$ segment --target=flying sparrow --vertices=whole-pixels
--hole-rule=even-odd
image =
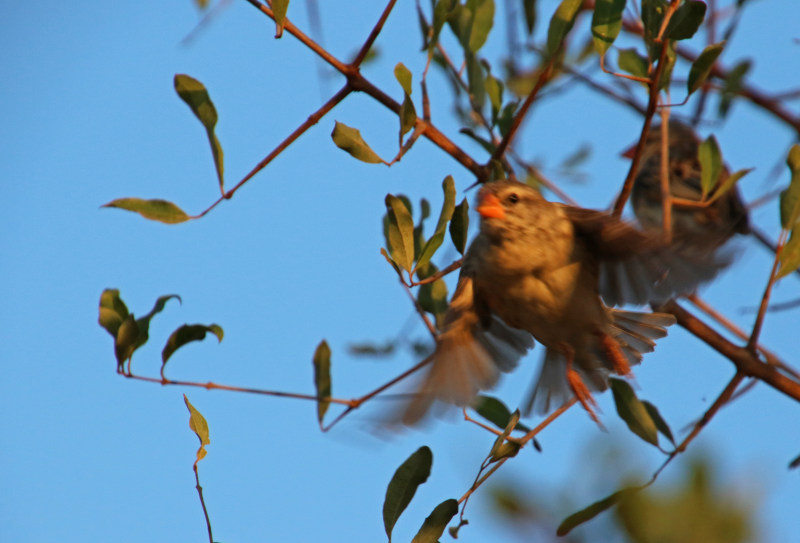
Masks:
[[[668,273],[669,252],[655,238],[606,213],[548,202],[533,188],[517,182],[497,181],[486,184],[479,190],[477,210],[481,217],[480,230],[464,257],[460,277],[421,388],[409,404],[402,419],[409,424],[421,419],[435,400],[467,407],[479,391],[493,387],[502,372],[510,372],[536,339],[547,349],[539,381],[526,409],[545,412],[566,402],[574,395],[594,419],[592,391],[606,390],[610,374],[629,376],[631,366],[640,363],[643,354],[654,350],[655,340],[666,335],[666,327],[676,322],[670,314],[625,311],[609,307],[602,302],[599,279],[602,267],[626,261],[639,262],[636,269],[651,276],[642,282],[654,282]],[[645,303],[653,293],[645,289],[637,303]]]

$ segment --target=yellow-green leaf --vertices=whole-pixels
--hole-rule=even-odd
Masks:
[[[800,219],[800,144],[794,144],[789,151],[787,158],[787,165],[790,169],[791,173],[791,178],[789,186],[780,194],[780,210],[781,224],[784,229],[793,230]]]
[[[313,357],[314,375],[314,381],[318,398],[329,398],[332,393],[332,386],[330,370],[331,351],[326,341],[322,340],[316,349]],[[321,424],[331,402],[319,399],[317,403],[317,414],[319,423]]]
[[[642,56],[634,49],[630,48],[631,49],[620,49],[618,52],[618,58],[617,62],[620,69],[637,77],[644,78],[648,78],[648,62],[646,58]]]
[[[450,521],[458,512],[458,501],[454,499],[448,499],[438,505],[426,519],[418,532],[413,539],[411,543],[437,543],[442,535],[446,526]]]
[[[711,135],[699,145],[698,152],[698,158],[701,168],[701,186],[703,198],[705,198],[715,187],[723,170],[721,152],[715,136]]]
[[[282,35],[285,23],[285,19],[289,3],[289,0],[272,0],[272,7],[274,18],[276,25],[276,31],[275,38],[280,38]]]
[[[800,268],[800,234],[796,228],[793,232],[791,237],[783,247],[780,254],[780,267],[776,276],[778,278],[782,278]]]
[[[404,94],[404,99],[399,113],[400,125],[400,142],[402,146],[402,139],[404,135],[414,128],[417,118],[415,107],[409,95],[410,94]]]
[[[382,163],[384,162],[369,146],[363,139],[358,129],[352,128],[337,121],[331,136],[334,142],[339,148],[344,150],[354,157],[364,162],[371,163]]]
[[[466,43],[470,52],[475,53],[484,45],[492,28],[495,7],[494,0],[467,0],[466,5],[467,9],[471,12],[471,20],[469,36]]]
[[[148,200],[130,197],[126,198],[115,199],[101,207],[118,208],[138,213],[143,217],[148,219],[170,224],[175,224],[187,221],[191,218],[181,209],[171,202],[159,199],[150,199]]]
[[[121,298],[118,289],[105,289],[101,295],[99,306],[99,312],[98,323],[115,339],[121,324],[128,316],[129,312],[125,304]]]
[[[636,396],[631,386],[625,380],[612,378],[610,382],[617,411],[620,417],[628,426],[631,431],[638,436],[649,443],[658,446],[658,432],[655,424],[644,405],[639,400]]]
[[[202,460],[206,455],[205,446],[210,444],[209,428],[206,420],[202,414],[190,403],[185,393],[183,396],[186,406],[190,413],[190,419],[189,424],[190,428],[196,435],[200,442],[200,446],[197,452],[197,461]]]
[[[206,129],[218,177],[220,189],[224,188],[224,159],[221,145],[215,133],[215,126],[218,120],[218,115],[215,107],[204,85],[199,81],[185,74],[176,74],[174,78],[174,87],[179,96],[190,108]]]
[[[398,63],[394,69],[394,74],[398,82],[401,86],[406,94],[410,96],[412,93],[412,74],[408,68],[402,63]]]
[[[584,0],[561,0],[559,5],[550,21],[547,39],[547,51],[549,55],[554,55],[561,45],[566,36],[573,26],[576,16]]]
[[[447,176],[443,182],[442,186],[444,194],[444,201],[435,232],[423,247],[417,260],[416,267],[424,267],[443,242],[448,222],[451,220],[455,205],[455,190],[453,176]]]
[[[567,517],[557,528],[557,535],[562,537],[568,534],[574,528],[590,520],[599,514],[614,506],[626,497],[639,491],[640,487],[630,487],[618,491]]]
[[[389,194],[385,198],[388,220],[388,225],[387,238],[389,242],[389,250],[394,262],[407,271],[411,271],[414,255],[414,225],[409,211],[405,203],[399,198],[393,195]]]

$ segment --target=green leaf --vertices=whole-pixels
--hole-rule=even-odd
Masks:
[[[192,218],[173,203],[168,201],[157,199],[146,200],[131,197],[116,199],[100,207],[117,208],[122,209],[138,213],[145,218],[158,221],[169,224],[175,224],[187,221]]]
[[[479,395],[473,407],[477,413],[500,429],[508,427],[512,414],[506,405],[496,398],[484,395]],[[521,431],[526,432],[530,431],[530,428],[523,424],[518,422],[515,428]]]
[[[453,214],[455,206],[455,189],[453,177],[449,175],[444,179],[442,185],[444,196],[444,200],[437,224],[436,229],[430,239],[424,245],[417,260],[416,268],[423,267],[427,264],[443,242],[447,226]]]
[[[326,341],[322,340],[316,349],[313,357],[314,375],[314,380],[318,398],[323,398],[330,397],[332,393],[332,385],[330,371],[330,367],[331,351]],[[317,409],[318,421],[321,425],[327,410],[329,409],[330,402],[323,400],[318,400]]]
[[[408,68],[402,63],[398,63],[394,69],[394,74],[398,82],[401,86],[406,94],[410,96],[412,93],[412,74]]]
[[[390,541],[393,528],[402,513],[410,502],[419,486],[427,480],[430,474],[433,459],[431,449],[423,445],[398,467],[387,488],[383,509],[383,518],[386,533]]]
[[[667,5],[666,0],[642,0],[641,5],[641,14],[644,32],[644,40],[648,50],[648,55],[650,60],[655,61],[659,56],[660,48],[661,44],[655,42],[655,38],[658,34],[662,23]]]
[[[445,528],[450,521],[458,512],[458,501],[454,499],[448,499],[438,505],[426,519],[418,532],[413,539],[411,543],[436,543],[443,534]]]
[[[698,152],[698,158],[701,168],[701,186],[703,198],[705,198],[714,188],[717,184],[723,169],[722,159],[720,149],[715,136],[711,135],[699,145]]]
[[[663,90],[670,85],[673,70],[677,59],[677,47],[675,41],[670,40],[666,42],[667,52],[664,62],[664,67],[662,70],[659,85],[659,90]]]
[[[190,413],[190,419],[189,424],[190,428],[197,436],[200,441],[200,446],[197,452],[197,461],[203,460],[207,453],[205,446],[210,444],[209,430],[207,422],[203,415],[190,403],[186,395],[184,393],[183,397],[186,405]]]
[[[648,60],[642,56],[634,49],[630,48],[631,49],[620,49],[618,52],[618,65],[621,70],[637,77],[644,78],[648,78]]]
[[[746,169],[738,170],[724,179],[714,192],[711,199],[713,201],[721,197],[729,191],[742,177],[751,172],[754,168],[748,168]]]
[[[784,277],[800,268],[800,234],[795,228],[790,239],[782,248],[779,259],[781,264],[776,276],[777,279]]]
[[[125,304],[121,298],[118,289],[105,289],[102,293],[100,298],[98,323],[113,337],[116,338],[121,325],[128,316],[129,312]]]
[[[717,43],[707,46],[693,63],[690,69],[687,84],[687,92],[690,95],[700,88],[705,82],[709,75],[714,63],[721,53],[725,45],[725,40]]]
[[[614,506],[626,497],[639,491],[640,487],[630,487],[618,491],[567,517],[558,527],[556,532],[558,536],[562,537],[568,534],[574,528],[590,520],[599,514]]]
[[[465,5],[470,14],[469,28],[469,32],[463,41],[469,52],[474,54],[484,45],[493,26],[493,20],[495,7],[494,0],[467,0]]]
[[[443,279],[439,279],[433,282],[421,285],[417,294],[417,300],[421,307],[435,317],[437,328],[442,326],[444,317],[448,307],[447,298],[447,286]],[[429,262],[423,267],[418,267],[416,271],[419,278],[424,279],[428,278],[438,271],[434,265]]]
[[[271,4],[276,25],[276,31],[275,38],[280,38],[283,32],[287,10],[289,4],[289,0],[272,0]]]
[[[352,128],[342,123],[336,122],[331,136],[335,144],[340,148],[359,160],[369,163],[385,163],[369,146],[363,139],[358,129]]]
[[[535,26],[537,16],[536,15],[536,0],[522,0],[523,6],[523,13],[524,11],[526,29],[529,36],[533,33]]]
[[[622,23],[622,13],[625,7],[626,0],[596,0],[592,21],[592,31],[594,46],[598,54],[603,56],[618,36]]]
[[[222,147],[215,134],[215,126],[218,120],[218,115],[214,105],[204,85],[199,81],[185,74],[175,74],[174,79],[174,86],[177,93],[180,97],[190,108],[206,129],[218,177],[219,185],[222,191],[224,185],[224,164]]]
[[[137,322],[133,314],[128,314],[120,325],[115,338],[115,354],[119,367],[133,355],[134,351],[141,345],[140,340],[140,330]]]
[[[504,87],[502,81],[501,81],[490,74],[487,74],[485,82],[485,89],[490,101],[492,108],[492,115],[493,119],[496,119],[502,107],[502,102]]]
[[[794,144],[789,151],[787,158],[787,165],[790,169],[791,173],[791,178],[789,186],[780,194],[780,215],[782,228],[792,231],[800,218],[800,144]]]
[[[483,67],[473,54],[467,54],[465,57],[468,85],[471,104],[476,111],[481,111],[485,102],[486,94],[485,80]]]
[[[706,4],[698,0],[686,0],[675,12],[670,20],[664,33],[664,38],[672,40],[683,40],[691,38],[701,26],[703,22],[706,10]]]
[[[400,143],[402,146],[402,139],[404,135],[414,128],[417,118],[415,107],[409,95],[405,93],[403,102],[399,113],[400,125]]]
[[[452,241],[459,253],[463,255],[466,247],[466,243],[469,224],[469,205],[466,196],[462,201],[454,210],[449,229],[450,236]]]
[[[414,253],[414,240],[413,238],[414,226],[409,210],[405,203],[398,197],[388,194],[385,199],[385,204],[387,208],[387,214],[389,219],[387,236],[389,243],[389,250],[393,260],[403,269],[410,272],[413,261]]]
[[[550,21],[547,39],[547,51],[549,55],[554,55],[558,50],[566,36],[573,26],[576,16],[584,0],[561,0],[559,5]]]
[[[380,248],[380,252],[396,272],[399,275],[401,275],[401,270],[399,266],[397,264],[389,255],[385,248]]]
[[[727,76],[723,82],[719,107],[719,116],[724,118],[727,114],[733,101],[739,94],[743,86],[744,79],[751,67],[751,63],[748,59],[739,63],[729,70]]]
[[[631,431],[642,439],[655,446],[658,446],[658,434],[656,426],[645,407],[636,396],[631,386],[624,380],[612,378],[610,382],[617,411],[621,419],[625,421]]]
[[[477,143],[490,155],[494,153],[496,146],[492,142],[485,138],[478,135],[470,128],[460,128],[459,132],[467,136],[471,139]]]
[[[438,42],[440,33],[443,26],[447,21],[458,4],[458,0],[437,0],[433,11],[432,32],[431,38],[428,47],[428,52],[429,56],[432,56]]]
[[[519,410],[515,410],[510,416],[507,424],[502,433],[496,439],[490,452],[490,462],[496,462],[503,458],[516,456],[521,446],[519,443],[507,441],[506,440],[510,434],[518,424],[520,418],[520,414]]]
[[[673,435],[669,426],[663,418],[656,406],[648,401],[641,401],[647,412],[653,421],[658,431],[668,439],[674,447],[675,443]]]
[[[217,338],[220,343],[224,335],[223,329],[218,325],[214,324],[209,325],[195,324],[191,325],[185,324],[175,330],[168,339],[162,351],[162,368],[173,354],[181,347],[193,341],[203,341],[208,333],[213,333]]]

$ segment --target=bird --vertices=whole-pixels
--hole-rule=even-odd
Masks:
[[[493,387],[502,373],[511,372],[537,340],[546,350],[538,381],[523,411],[545,413],[575,397],[595,421],[593,393],[607,389],[609,375],[631,376],[631,367],[641,362],[643,354],[654,351],[656,340],[665,336],[675,316],[663,313],[630,311],[607,306],[601,297],[599,277],[602,266],[626,260],[664,262],[663,253],[668,252],[657,239],[604,212],[550,202],[532,187],[516,181],[501,180],[485,183],[478,192],[476,209],[480,217],[480,228],[464,257],[457,285],[420,386],[405,408],[401,419],[408,425],[421,420],[436,401],[465,407],[472,403],[479,391]],[[669,271],[655,265],[646,268],[659,278]],[[652,293],[642,292],[640,304]]]
[[[737,186],[735,185],[707,206],[701,207],[674,205],[672,209],[672,234],[677,241],[704,250],[716,251],[724,245],[736,234],[747,234],[750,230],[748,212]],[[701,140],[693,128],[677,120],[669,120],[668,125],[668,164],[669,188],[672,196],[679,199],[700,202],[703,196],[701,184],[701,166],[698,156]],[[661,125],[651,127],[646,137],[639,166],[634,182],[632,194],[632,204],[634,213],[643,228],[663,229],[663,214],[661,185],[662,141]],[[730,175],[728,168],[724,166],[714,188],[720,187]],[[632,159],[633,147],[622,155]]]

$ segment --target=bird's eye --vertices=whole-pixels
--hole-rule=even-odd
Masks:
[[[517,194],[516,193],[512,193],[507,197],[507,201],[512,204],[515,204],[519,202],[519,198]]]

